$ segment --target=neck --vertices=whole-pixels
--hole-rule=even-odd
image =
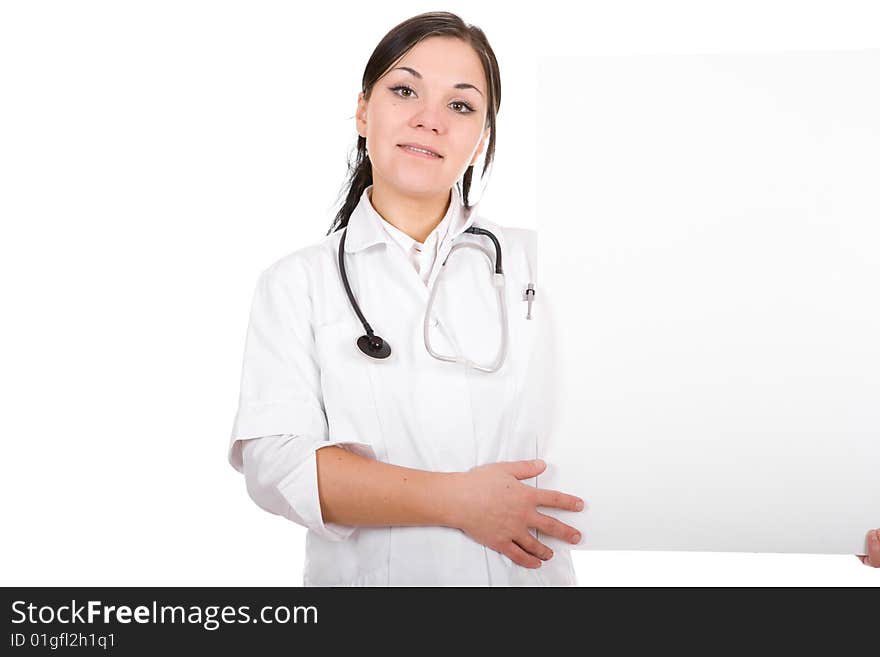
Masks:
[[[393,190],[383,186],[374,186],[367,192],[372,206],[381,217],[416,241],[422,243],[439,224],[447,213],[452,199],[452,191],[446,191],[438,195],[422,197],[415,197],[398,194]]]

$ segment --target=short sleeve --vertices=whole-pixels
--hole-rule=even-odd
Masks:
[[[241,373],[239,401],[226,457],[234,468],[247,476],[259,471],[261,499],[270,499],[272,494],[280,494],[290,507],[276,512],[307,527],[332,540],[345,540],[356,528],[323,522],[319,502],[315,450],[335,444],[369,458],[377,458],[370,444],[350,440],[330,441],[327,419],[322,397],[320,371],[317,359],[307,274],[304,263],[289,260],[277,263],[260,273],[252,299]],[[246,474],[241,443],[249,439],[284,435],[285,451],[251,450],[253,467]],[[263,507],[277,509],[275,503]],[[262,442],[268,449],[270,442]]]
[[[319,367],[317,361],[311,319],[311,305],[305,273],[302,266],[280,268],[277,263],[260,274],[254,291],[246,337],[241,375],[239,401],[228,451],[229,463],[239,471],[243,472],[240,440],[268,435],[287,434],[303,435],[313,439],[328,440],[328,425],[321,396]]]

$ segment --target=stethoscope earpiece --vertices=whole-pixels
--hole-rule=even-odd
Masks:
[[[372,336],[364,335],[357,339],[357,345],[362,352],[368,356],[378,359],[383,359],[388,357],[391,353],[390,345],[380,337],[375,335]]]

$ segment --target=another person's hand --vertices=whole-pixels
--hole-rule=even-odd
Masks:
[[[856,555],[859,560],[864,564],[871,567],[880,568],[880,529],[874,529],[868,531],[866,538],[868,554],[866,556]]]
[[[518,480],[533,478],[545,469],[546,464],[542,461],[525,460],[493,463],[475,467],[459,474],[454,486],[455,510],[454,525],[478,542],[503,554],[519,565],[530,568],[540,568],[542,561],[552,559],[553,551],[534,537],[528,530],[534,528],[574,545],[581,540],[578,530],[538,511],[537,506],[553,507],[571,511],[582,511],[584,502],[579,497],[522,483]]]

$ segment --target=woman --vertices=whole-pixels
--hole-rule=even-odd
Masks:
[[[249,493],[262,508],[308,527],[304,585],[576,585],[569,549],[551,550],[535,536],[534,529],[572,544],[581,540],[574,528],[537,510],[541,506],[579,512],[583,502],[571,495],[536,487],[542,468],[535,398],[540,391],[535,318],[540,317],[542,297],[526,293],[535,280],[535,231],[502,227],[479,216],[468,200],[474,163],[487,147],[483,175],[493,158],[495,119],[501,99],[497,61],[481,30],[444,11],[419,15],[396,26],[380,42],[367,64],[357,110],[358,149],[347,197],[327,237],[276,262],[261,274],[254,297],[246,344],[240,402],[229,450],[230,463],[245,475]],[[499,240],[505,277],[504,302],[510,330],[502,365],[490,372],[440,360],[429,354],[462,355],[491,371],[496,366],[503,321],[492,275],[496,255],[487,236],[466,232],[472,225],[490,230]],[[880,567],[880,542],[869,535],[867,564]],[[434,299],[429,293],[442,268],[443,278]],[[339,265],[344,266],[352,295],[345,289]],[[376,352],[357,347],[372,337]],[[450,249],[465,242],[476,248]],[[435,152],[421,153],[406,144]]]
[[[479,216],[468,200],[474,164],[488,144],[485,168],[491,163],[500,90],[498,63],[482,31],[445,12],[432,12],[405,21],[386,34],[367,63],[357,110],[358,150],[347,198],[326,238],[281,259],[261,274],[254,298],[246,343],[240,402],[229,451],[230,463],[245,474],[248,491],[260,507],[308,527],[304,585],[574,585],[576,581],[568,549],[552,551],[535,537],[535,530],[575,544],[578,530],[537,510],[541,506],[578,511],[579,498],[537,487],[535,477],[541,472],[535,406],[527,396],[530,370],[541,298],[526,291],[535,284],[535,231],[502,227]],[[496,252],[491,237],[466,231],[473,226],[489,230],[498,240],[505,283],[501,298],[495,285]],[[374,331],[391,353],[363,351],[355,343]],[[426,350],[426,338],[434,354],[469,358],[489,372],[436,358]],[[442,269],[443,276],[433,300],[429,292]],[[339,265],[343,265],[353,296],[347,294]],[[507,316],[507,341],[502,337],[503,309]]]

